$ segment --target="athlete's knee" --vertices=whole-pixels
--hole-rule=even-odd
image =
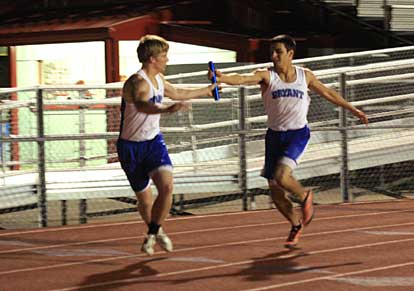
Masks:
[[[173,179],[172,174],[170,171],[164,170],[156,170],[151,177],[154,183],[155,184],[159,195],[163,195],[162,196],[171,194],[173,190]]]
[[[276,181],[279,187],[285,188],[289,185],[289,181],[291,177],[290,175],[291,174],[286,171],[276,171],[274,180]]]
[[[271,196],[274,201],[279,201],[283,200],[286,194],[285,190],[278,184],[276,180],[272,179],[273,180],[269,180],[268,183],[270,191]]]
[[[271,194],[273,201],[278,202],[276,201],[280,202],[284,201],[286,198],[286,193],[284,189],[279,187],[273,187],[269,190],[271,190]]]
[[[157,185],[158,195],[160,195],[166,197],[171,196],[173,191],[173,184],[171,183],[163,183],[159,185]]]
[[[153,203],[151,202],[153,201],[143,200],[138,200],[137,203],[138,208],[141,209],[148,209],[152,208]]]
[[[144,195],[137,195],[137,199],[138,207],[144,209],[146,209],[151,208],[153,203],[152,196]]]

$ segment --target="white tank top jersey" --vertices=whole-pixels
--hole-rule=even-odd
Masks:
[[[132,102],[126,102],[122,98],[121,115],[121,128],[120,137],[125,140],[134,141],[144,141],[153,139],[160,131],[159,120],[160,122],[160,114],[148,114],[138,111],[134,103]],[[154,87],[154,86],[143,70],[141,70],[136,73],[147,81],[150,87],[150,90],[148,98],[149,102],[156,104],[161,104],[164,96],[164,85],[160,76],[156,74],[156,78],[158,89]]]
[[[264,108],[266,113],[268,116],[268,127],[273,130],[280,131],[293,130],[302,128],[308,123],[307,119],[307,115],[310,103],[310,98],[308,94],[308,90],[305,73],[304,69],[297,66],[295,66],[296,74],[296,78],[295,82],[287,83],[281,80],[274,68],[269,68],[270,78],[269,85],[263,93]]]

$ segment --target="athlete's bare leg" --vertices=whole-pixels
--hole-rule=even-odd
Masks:
[[[137,198],[138,202],[137,208],[143,220],[148,225],[151,221],[157,224],[162,224],[162,223],[168,215],[172,204],[172,185],[173,181],[172,172],[165,170],[160,170],[162,171],[157,171],[152,175],[152,179],[157,188],[158,194],[157,198],[153,202],[153,196],[151,188],[149,187],[143,191],[135,193]]]
[[[282,188],[286,191],[291,193],[295,195],[301,202],[302,212],[302,222],[304,226],[307,226],[312,220],[314,216],[313,199],[313,192],[309,190],[308,191],[302,186],[300,182],[295,179],[292,174],[292,169],[288,166],[284,164],[280,163],[275,171],[275,180],[277,185]]]
[[[278,185],[276,181],[272,180],[268,180],[268,183],[271,194],[272,199],[275,205],[280,212],[292,225],[296,225],[300,224],[300,220],[298,215],[293,207],[293,205],[291,201],[287,198],[287,193],[283,188]]]
[[[141,250],[149,255],[154,254],[154,246],[156,242],[166,251],[171,252],[173,249],[173,245],[170,239],[162,228],[162,224],[168,215],[172,204],[172,198],[173,180],[171,171],[164,169],[159,169],[150,176],[157,188],[158,194],[151,208],[149,202],[149,196],[152,191],[146,191],[144,197],[148,199],[140,198],[146,202],[144,209],[141,210],[144,216],[149,217],[148,230],[148,235],[141,247]],[[148,214],[149,210],[150,209],[150,214]]]
[[[160,170],[153,173],[152,177],[151,177],[153,181],[157,188],[158,194],[156,198],[152,207],[152,211],[151,216],[152,222],[157,223],[155,224],[161,225],[164,221],[168,215],[172,204],[173,180],[173,176],[171,171],[165,170]]]
[[[151,221],[151,216],[153,201],[153,197],[152,192],[150,187],[149,187],[143,191],[135,193],[137,198],[138,203],[137,208],[144,222],[148,225]]]
[[[306,194],[305,195],[306,190],[301,184],[301,183],[294,178],[292,174],[292,169],[288,166],[284,164],[280,163],[277,167],[275,173],[275,179],[278,185],[287,191],[293,194],[302,202],[305,198]]]

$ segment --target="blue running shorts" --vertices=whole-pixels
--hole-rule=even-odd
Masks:
[[[284,131],[275,131],[271,129],[267,129],[265,140],[265,164],[261,174],[264,177],[270,180],[274,178],[276,167],[279,162],[287,165],[293,170],[297,165],[299,160],[302,156],[308,144],[310,137],[310,129],[306,126],[300,129]]]
[[[136,192],[142,192],[150,185],[150,174],[161,167],[172,171],[172,163],[162,134],[160,133],[151,140],[138,142],[125,140],[119,138],[117,142],[117,148],[118,156],[121,166],[125,173],[133,190]]]

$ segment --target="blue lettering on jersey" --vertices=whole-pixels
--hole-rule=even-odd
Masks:
[[[300,90],[296,89],[280,89],[278,90],[272,91],[272,98],[274,99],[284,97],[292,97],[302,99],[304,94],[304,92]]]
[[[155,104],[157,103],[161,103],[162,101],[162,96],[160,95],[156,95],[149,99],[149,102],[151,102]]]

